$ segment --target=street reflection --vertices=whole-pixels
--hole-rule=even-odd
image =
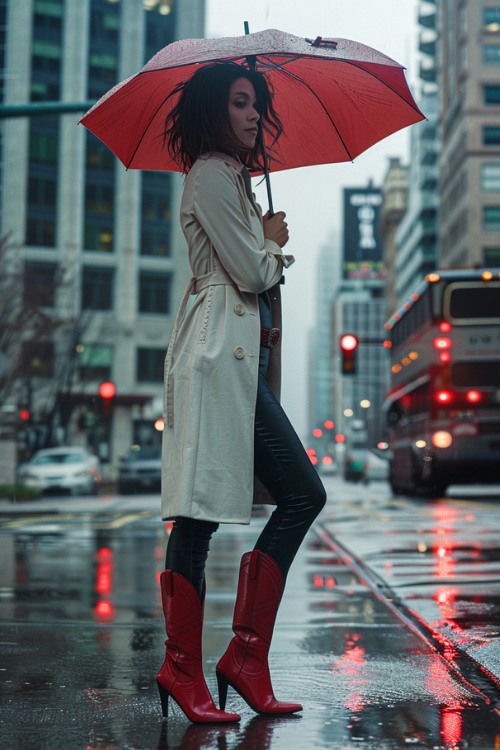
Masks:
[[[154,677],[163,657],[165,634],[157,578],[163,567],[168,527],[152,521],[114,528],[112,519],[58,528],[39,525],[5,537],[0,612],[3,622],[4,651],[0,668],[4,698],[0,719],[16,729],[14,748],[22,750],[38,746],[108,750],[167,748],[189,750],[288,750],[293,747],[341,749],[362,744],[372,750],[393,750],[408,746],[447,748],[495,746],[495,718],[474,693],[448,670],[444,660],[393,618],[381,597],[376,597],[342,559],[313,535],[287,586],[289,590],[271,653],[277,695],[294,695],[304,703],[304,713],[288,717],[257,717],[235,696],[234,709],[243,713],[240,726],[190,725],[178,709],[173,710],[167,722],[162,721]],[[250,545],[244,533],[223,534],[209,569],[210,585],[205,610],[207,624],[204,639],[207,681],[215,696],[214,666],[230,635],[239,557]],[[456,572],[459,562],[451,514],[437,516],[426,556],[435,584],[434,600],[442,621],[458,618]],[[449,640],[443,639],[442,655],[453,664],[457,651]]]

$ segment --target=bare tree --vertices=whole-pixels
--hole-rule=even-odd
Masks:
[[[0,239],[0,402],[3,406],[11,404],[10,419],[13,411],[22,406],[30,413],[39,433],[36,447],[44,447],[53,443],[56,426],[66,427],[71,414],[62,408],[61,395],[71,392],[74,384],[78,361],[77,348],[91,319],[89,315],[63,317],[56,302],[56,295],[67,285],[62,270],[55,265],[37,263],[23,260],[21,249],[10,241],[7,236]]]
[[[7,236],[0,240],[0,403],[5,404],[13,397],[24,398],[19,386],[26,377],[45,373],[48,364],[45,359],[54,335],[54,331],[61,325],[61,321],[53,309],[47,304],[54,296],[60,279],[55,271],[52,280],[45,276],[37,280],[30,277],[30,269],[21,261],[19,248],[11,242]]]

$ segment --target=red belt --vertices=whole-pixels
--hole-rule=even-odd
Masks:
[[[280,340],[280,328],[273,328],[269,329],[261,328],[260,345],[269,348],[274,348],[279,344]]]

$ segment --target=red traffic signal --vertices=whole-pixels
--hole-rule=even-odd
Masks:
[[[102,399],[111,399],[115,396],[116,388],[115,384],[109,381],[105,381],[100,384],[99,389],[99,394]]]
[[[342,374],[347,375],[352,375],[356,373],[356,355],[359,342],[358,338],[354,334],[346,333],[341,336],[339,340],[342,358],[341,367]]]
[[[116,387],[114,383],[110,381],[103,381],[99,386],[98,392],[101,399],[103,410],[105,414],[110,414],[111,404],[113,399],[116,393]]]

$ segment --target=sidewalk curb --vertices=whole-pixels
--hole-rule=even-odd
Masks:
[[[398,596],[383,577],[354,553],[329,531],[326,524],[318,522],[313,530],[327,546],[339,556],[343,561],[372,592],[377,599],[390,609],[393,614],[422,639],[445,660],[449,668],[487,703],[500,713],[500,678],[466,652],[461,649],[441,632],[434,628],[413,610],[405,604],[404,599]]]

